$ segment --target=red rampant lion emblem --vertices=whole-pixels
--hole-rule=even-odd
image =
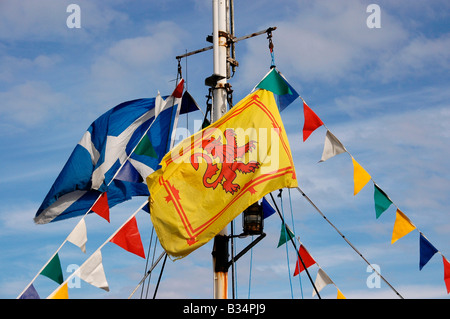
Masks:
[[[215,189],[220,183],[225,191],[233,194],[240,189],[240,184],[233,183],[237,175],[236,171],[246,174],[255,172],[259,167],[260,163],[256,161],[250,161],[246,163],[238,159],[242,157],[247,153],[252,151],[256,146],[256,141],[251,140],[243,146],[237,146],[236,135],[234,129],[226,129],[225,134],[226,144],[223,144],[220,137],[217,139],[213,137],[202,140],[202,148],[208,154],[200,153],[194,153],[191,157],[191,164],[196,171],[199,167],[199,158],[205,159],[207,166],[206,170],[203,176],[203,186]],[[219,170],[218,165],[213,163],[213,159],[217,160],[222,164]],[[215,180],[211,181],[212,177]]]

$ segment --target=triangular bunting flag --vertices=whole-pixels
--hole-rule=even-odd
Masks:
[[[262,205],[263,213],[263,217],[264,219],[270,216],[275,213],[275,210],[265,198],[264,196],[261,203]]]
[[[338,288],[337,291],[337,299],[346,299],[346,298]]]
[[[281,112],[295,100],[299,97],[299,95],[291,85],[285,80],[292,94],[279,95],[277,103],[278,103],[280,111]]]
[[[342,153],[347,152],[347,151],[341,142],[328,130],[327,131],[325,139],[323,152],[321,160],[318,162],[323,162],[328,159]]]
[[[356,162],[356,161],[352,156],[352,160],[354,169],[354,195],[358,194],[365,185],[370,181],[371,177],[367,172],[360,164]]]
[[[59,284],[61,284],[64,282],[62,270],[60,261],[58,253],[56,253],[54,257],[51,260],[41,272],[40,274],[45,276],[53,280]]]
[[[448,293],[450,293],[450,262],[443,256],[444,274],[444,281],[446,286],[447,292]]]
[[[280,74],[273,68],[263,79],[256,87],[262,89],[273,92],[274,94],[281,95],[292,94],[292,92],[286,82]]]
[[[140,155],[145,155],[154,158],[158,158],[158,155],[153,146],[150,140],[148,135],[145,135],[137,146],[135,150],[134,151],[135,154]]]
[[[126,250],[139,256],[145,259],[145,255],[139,231],[137,225],[136,219],[134,216],[125,224],[121,228],[110,241],[110,242],[114,243],[119,246]]]
[[[422,270],[422,269],[425,265],[434,255],[438,251],[421,232],[420,234],[420,258],[419,269]]]
[[[109,222],[110,222],[109,209],[107,194],[108,193],[104,192],[93,206],[92,209],[92,211],[96,213],[100,216],[102,217]]]
[[[121,169],[120,169],[115,178],[116,180],[120,180],[133,183],[142,183],[143,179],[141,175],[129,160],[127,160]],[[146,136],[143,137],[146,138]]]
[[[303,138],[303,141],[307,141],[306,140],[311,134],[311,133],[319,127],[323,125],[323,123],[321,119],[313,112],[305,102],[303,102],[304,114]]]
[[[388,209],[392,202],[384,192],[375,184],[374,185],[374,198],[376,214],[376,218],[378,219],[384,211]]]
[[[307,268],[316,263],[315,261],[305,248],[303,245],[300,245],[299,253],[302,260],[305,265],[305,267]],[[298,257],[295,270],[293,276],[295,276],[302,272],[305,268],[304,268],[302,263],[300,260]]]
[[[49,299],[69,299],[68,290],[68,283],[64,283],[66,284],[62,285],[54,292],[47,298]]]
[[[409,233],[416,228],[405,214],[398,209],[397,208],[396,215],[396,219],[394,225],[392,236],[391,243],[392,244]]]
[[[315,284],[314,284],[318,292],[319,292],[326,286],[330,284],[333,284],[333,282],[325,272],[320,268],[319,268],[315,282]],[[312,295],[313,297],[316,295],[316,291],[314,288],[313,291]]]
[[[83,218],[72,231],[67,238],[67,242],[68,241],[79,247],[85,254],[86,251],[86,247],[85,247],[87,240],[87,235],[86,226],[84,218]]]
[[[294,236],[293,232],[289,229],[290,228],[283,223],[282,223],[280,235],[278,244],[277,248],[281,246],[291,239],[291,237],[294,238]],[[286,231],[286,230],[289,232],[288,234]],[[290,233],[290,237],[289,235]]]
[[[180,111],[180,115],[189,113],[195,111],[200,110],[199,106],[198,105],[194,99],[188,91],[186,91],[183,93],[181,106]]]
[[[40,299],[40,297],[33,285],[32,283],[19,298],[20,299]]]
[[[102,263],[102,257],[101,252],[102,251],[98,250],[90,256],[80,267],[77,272],[77,273],[81,279],[94,286],[102,289],[109,292],[109,286],[107,281]]]

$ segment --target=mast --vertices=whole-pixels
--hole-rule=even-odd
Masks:
[[[233,0],[212,0],[213,27],[212,46],[207,47],[176,56],[177,60],[213,49],[213,74],[209,77],[205,79],[205,85],[212,89],[211,122],[217,121],[227,112],[228,94],[230,90],[230,86],[226,80],[232,76],[229,74],[234,72],[239,63],[235,60],[235,54],[234,47],[237,42],[267,33],[268,35],[277,27],[273,27],[237,38],[234,35],[234,17]],[[227,227],[226,227],[215,236],[212,254],[213,276],[213,295],[215,299],[228,299],[228,269],[232,263],[228,260],[229,256],[228,247],[229,243],[229,239]],[[259,240],[255,240],[251,245],[255,245],[263,236]],[[206,41],[211,41],[209,36]],[[234,257],[234,262],[238,259]]]
[[[227,110],[227,93],[226,89],[227,77],[227,48],[228,44],[227,37],[228,33],[227,20],[227,4],[228,0],[212,0],[213,16],[213,74],[211,78],[217,83],[213,87],[211,120],[213,122],[217,121]],[[228,295],[228,267],[223,267],[223,261],[228,261],[228,245],[227,228],[225,228],[214,238],[214,245],[212,254],[213,258],[214,284],[214,299],[227,299]]]

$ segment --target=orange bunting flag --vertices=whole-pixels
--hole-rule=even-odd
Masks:
[[[337,291],[337,299],[346,299],[346,298],[338,288]]]
[[[396,218],[392,235],[391,245],[392,244],[409,233],[416,228],[405,214],[398,209],[397,208],[396,217]]]
[[[110,222],[109,212],[109,208],[107,194],[108,193],[104,192],[93,206],[91,210],[99,215],[109,222]]]
[[[450,262],[443,256],[444,274],[444,279],[447,291],[447,293],[450,293]]]
[[[358,194],[361,190],[371,179],[371,177],[367,172],[360,164],[356,162],[356,161],[352,156],[352,160],[354,169],[354,195]]]
[[[136,219],[134,216],[126,223],[122,227],[114,236],[110,241],[110,242],[114,243],[124,249],[141,257],[145,259],[145,255],[144,250],[142,243],[141,238],[137,225]]]
[[[65,283],[62,285],[47,298],[49,299],[69,299],[68,290],[68,283]]]
[[[321,119],[313,112],[305,102],[303,102],[304,114],[303,138],[303,141],[307,141],[306,140],[311,134],[311,133],[319,127],[323,125],[323,123]]]
[[[306,269],[307,268],[316,263],[315,261],[303,245],[300,245],[299,253],[301,258],[302,259],[298,258],[296,265],[296,266],[293,277],[297,275],[304,270],[305,270],[301,261],[302,260],[305,265]]]

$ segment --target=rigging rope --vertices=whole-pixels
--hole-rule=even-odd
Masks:
[[[320,210],[304,192],[298,187],[297,188],[297,189],[302,195],[313,207],[338,233],[347,243],[375,272],[401,299],[404,299],[394,288],[368,261],[356,248],[339,230]]]
[[[150,252],[152,244],[154,232],[154,227],[152,227],[151,235],[148,249],[147,253],[146,266],[145,264],[144,276],[147,272],[149,259],[150,259]],[[142,286],[140,298],[142,299],[145,285],[145,281],[144,281]],[[150,285],[150,278],[148,281],[148,285]]]
[[[290,232],[286,232],[289,236],[291,242],[295,249],[297,253],[298,259],[302,264],[304,269],[319,299],[321,299],[321,297],[318,290],[317,289],[314,282],[311,277],[307,268],[304,263],[299,251],[298,250],[296,246],[293,238]],[[273,197],[272,193],[270,193],[270,196],[273,202],[277,212],[279,216],[282,220],[283,224],[286,225],[283,217]]]
[[[283,224],[282,222],[282,227],[284,227],[285,239],[286,243],[288,240],[288,233],[287,226],[284,221],[284,211],[283,206],[282,189],[280,189],[279,192],[278,197],[280,197],[281,207],[282,216]],[[289,282],[290,284],[291,296],[292,300],[294,298],[293,293],[293,289],[291,275],[289,257],[288,246],[287,244],[285,245],[286,249],[286,253],[287,263]]]
[[[293,230],[294,234],[296,234],[295,227],[294,219],[293,214],[292,204],[290,188],[288,188],[289,201],[290,205],[291,221],[293,226]],[[300,272],[298,276],[299,280],[300,290],[302,299],[304,299],[302,285],[301,276]],[[298,241],[296,237],[294,240],[297,240],[299,247],[300,245],[299,239]]]
[[[153,250],[152,265],[154,262],[154,261],[156,254],[156,250],[158,242],[158,238],[156,235],[156,239]],[[152,275],[151,272],[148,279],[148,283],[146,293],[145,299],[148,299],[148,295],[150,286],[151,276]]]
[[[162,276],[165,266],[167,258],[168,255],[166,253],[165,255],[162,267],[160,273],[155,290],[154,292],[153,299],[157,298],[156,297],[157,292],[159,288],[159,286]]]
[[[250,261],[249,278],[249,284],[248,295],[248,299],[250,299],[251,289],[251,282],[252,268],[252,264],[253,250],[253,246],[250,251]],[[252,242],[253,240],[253,234],[252,236]]]

